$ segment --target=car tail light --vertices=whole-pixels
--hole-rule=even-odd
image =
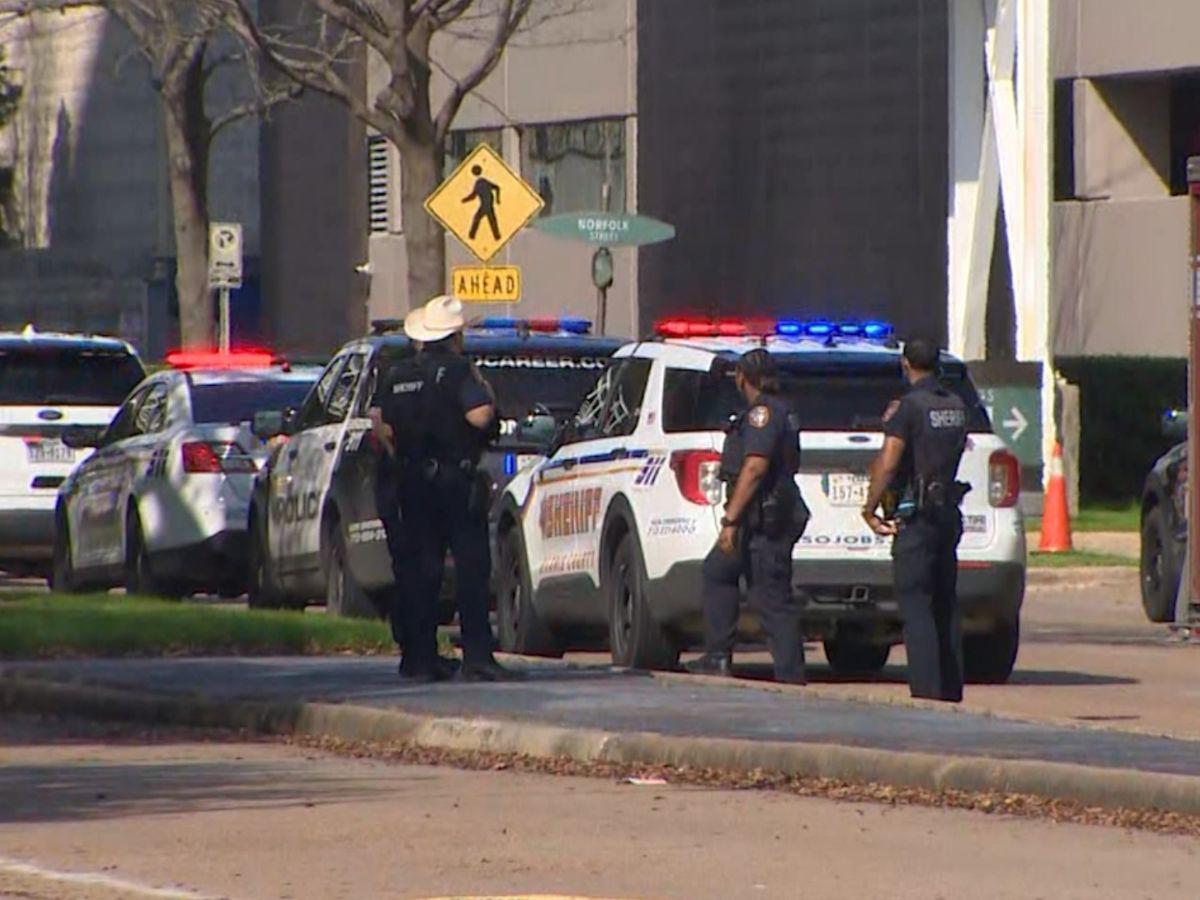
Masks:
[[[988,499],[992,507],[1003,508],[1012,507],[1017,504],[1020,492],[1020,465],[1018,459],[1005,449],[993,453],[989,459]]]
[[[681,451],[671,454],[670,464],[676,476],[680,491],[684,498],[693,503],[700,505],[716,505],[721,501],[720,454],[713,451]]]
[[[253,459],[246,455],[238,444],[230,442],[198,442],[187,442],[182,445],[183,466],[186,473],[199,474],[252,474],[257,472],[257,466]]]

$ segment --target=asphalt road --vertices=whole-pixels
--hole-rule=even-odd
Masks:
[[[123,738],[95,725],[53,725],[8,719],[0,728],[0,896],[60,900],[107,900],[118,897],[328,898],[564,895],[598,898],[882,897],[897,898],[1122,898],[1195,898],[1200,871],[1200,848],[1194,839],[951,810],[838,802],[756,791],[730,791],[666,785],[633,786],[602,780],[414,766],[348,759],[288,746]]]

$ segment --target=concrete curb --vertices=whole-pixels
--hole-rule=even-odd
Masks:
[[[870,782],[941,791],[1021,793],[1072,801],[1095,807],[1153,809],[1200,816],[1200,778],[1038,761],[949,756],[834,745],[668,736],[643,733],[617,733],[523,722],[428,717],[397,711],[328,703],[269,703],[250,701],[217,701],[206,697],[144,693],[77,682],[69,683],[9,674],[0,676],[0,708],[14,711],[190,726],[234,728],[265,735],[292,734],[360,742],[406,741],[432,749],[491,752],[634,765],[663,765],[745,772],[757,770],[854,782]]]

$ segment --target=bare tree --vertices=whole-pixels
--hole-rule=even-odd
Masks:
[[[214,341],[214,305],[208,286],[208,165],[213,142],[223,129],[245,118],[255,116],[297,92],[294,86],[267,85],[259,76],[257,50],[242,43],[225,25],[238,18],[231,14],[231,0],[0,0],[0,14],[24,16],[86,7],[103,8],[122,23],[132,37],[136,49],[149,66],[151,82],[162,104],[177,267],[176,282],[180,313],[181,341],[186,346],[211,346]],[[215,74],[231,64],[243,67],[251,83],[245,101],[215,112],[206,101],[206,92]]]
[[[413,302],[445,290],[445,246],[442,227],[423,210],[424,200],[440,182],[448,132],[465,98],[480,85],[497,66],[509,42],[525,20],[535,0],[300,0],[300,18],[292,25],[260,25],[243,2],[238,0],[244,38],[257,44],[277,67],[303,86],[331,96],[346,105],[359,120],[388,139],[398,150],[401,163],[401,204],[408,261],[408,290]],[[434,36],[457,25],[481,39],[482,49],[466,73],[456,75],[436,66],[429,53]],[[364,48],[384,62],[388,80],[371,94],[351,74],[364,60]],[[450,79],[448,95],[435,110],[430,91],[435,67]]]

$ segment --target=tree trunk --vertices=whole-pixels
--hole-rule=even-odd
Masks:
[[[446,252],[443,228],[424,208],[425,199],[435,190],[441,181],[443,152],[433,143],[408,138],[400,144],[401,172],[402,176],[401,201],[405,244],[408,260],[408,273],[407,280],[409,308],[415,308],[446,291]]]
[[[208,241],[207,172],[209,141],[209,121],[203,109],[203,52],[174,84],[165,85],[162,94],[177,267],[176,280],[182,346],[204,348],[215,346],[215,306],[208,284]]]

